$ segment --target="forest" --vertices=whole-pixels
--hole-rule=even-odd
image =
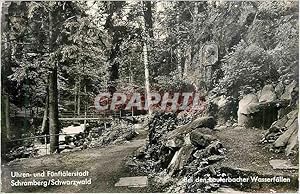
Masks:
[[[281,0],[277,1],[217,1],[19,1],[6,1],[2,3],[1,22],[1,150],[2,162],[9,164],[19,158],[33,159],[38,156],[52,157],[69,152],[76,155],[76,151],[100,148],[107,145],[116,145],[144,137],[146,142],[128,161],[131,170],[151,174],[159,174],[162,178],[165,168],[172,180],[157,190],[161,192],[210,192],[220,188],[210,184],[182,183],[183,175],[196,176],[190,165],[203,168],[200,175],[209,174],[218,175],[220,171],[208,172],[212,163],[224,161],[227,146],[234,146],[236,142],[248,142],[247,137],[255,142],[251,151],[264,147],[268,156],[298,164],[298,130],[299,38],[299,14],[298,1]],[[175,109],[185,103],[190,107],[194,105],[183,97],[190,93],[201,106],[197,109]],[[104,103],[98,94],[106,94],[105,103],[112,103],[113,107],[106,110],[96,109]],[[172,101],[163,102],[168,96],[176,100],[175,105]],[[229,151],[226,156],[236,158],[236,154]],[[147,103],[142,107],[134,106],[142,101]],[[159,95],[160,99],[156,100],[151,97],[154,93]],[[158,104],[144,108],[151,101]],[[214,154],[206,149],[220,150]],[[220,174],[229,169],[222,166]],[[140,124],[143,131],[135,130]],[[295,174],[295,169],[293,165],[290,169]],[[121,104],[119,97],[123,102],[132,106]],[[285,190],[283,185],[278,191]],[[121,93],[124,95],[113,97]]]

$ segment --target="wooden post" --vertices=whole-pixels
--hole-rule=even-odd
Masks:
[[[81,84],[81,80],[79,77],[78,90],[78,92],[77,96],[78,94],[77,103],[77,115],[80,116],[80,110],[81,96],[81,90],[80,92]]]
[[[45,140],[45,144],[46,156],[47,154],[47,135],[45,133],[44,142]]]
[[[87,101],[86,103],[87,99],[86,97],[87,93],[86,84],[84,86],[85,97],[84,100],[85,100],[84,104],[85,108],[85,112],[84,115],[85,113],[84,126],[84,132],[86,129],[86,123],[87,119],[86,121],[87,115]]]

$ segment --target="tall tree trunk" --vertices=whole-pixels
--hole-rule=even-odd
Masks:
[[[6,99],[4,98],[7,98],[6,95],[1,95],[1,127],[1,156],[5,155],[9,150],[6,148],[9,147],[9,142],[8,142],[10,137],[9,132],[6,125],[7,114],[6,109],[6,102],[5,104]]]
[[[50,153],[58,152],[59,150],[59,135],[58,137],[59,131],[58,111],[58,99],[57,80],[57,67],[54,67],[51,72],[50,74],[49,81],[49,120],[50,140]]]
[[[177,69],[180,76],[180,77],[182,76],[182,72],[181,59],[181,53],[180,42],[180,38],[177,38],[177,46],[176,53],[177,65]],[[179,20],[179,15],[176,16],[177,23],[181,22]],[[179,32],[179,24],[177,27],[177,31]]]
[[[183,76],[186,77],[188,76],[188,71],[191,66],[191,46],[189,46],[191,45],[187,46],[185,53],[184,67],[183,70]]]
[[[77,96],[78,96],[77,101],[77,114],[79,117],[80,113],[80,110],[81,106],[80,108],[81,102],[81,78],[79,78],[78,86],[78,90],[76,91],[78,91]]]
[[[74,116],[73,114],[74,118],[77,112],[77,83],[75,83],[74,90]]]
[[[47,79],[46,94],[45,106],[43,118],[41,130],[43,134],[49,134],[49,76]]]
[[[147,45],[145,41],[144,40],[143,47],[143,56],[144,62],[145,78],[145,83],[146,95],[148,103],[149,103],[151,99],[150,98],[149,93],[150,95],[150,89],[149,76],[148,59],[148,54]],[[148,109],[149,107],[148,112],[150,116],[152,114],[152,110],[149,106]]]
[[[86,95],[87,97],[87,91],[86,84],[84,84],[84,93],[85,91],[84,105],[85,110],[84,115],[85,116],[84,123],[84,131],[86,128],[87,119],[86,121],[87,115],[87,100]]]
[[[48,118],[49,110],[48,105],[49,107],[48,102],[48,95],[46,100],[45,107],[43,118],[41,130],[43,134],[49,134],[49,122]]]
[[[143,2],[144,18],[144,30],[146,37],[143,42],[143,56],[144,62],[145,80],[146,98],[149,104],[150,100],[151,102],[150,95],[150,88],[149,73],[148,46],[147,42],[148,43],[150,38],[153,38],[153,30],[152,11],[152,6],[151,1],[145,1],[147,2]],[[151,107],[148,107],[148,114],[150,115],[152,114],[152,110]]]
[[[177,68],[180,76],[182,76],[182,72],[184,71],[182,71],[181,60],[181,49],[179,48],[177,48],[176,51],[177,64]]]
[[[5,119],[4,117],[5,123],[5,130],[2,130],[6,132],[6,136],[9,141],[12,137],[12,133],[10,129],[10,115],[9,100],[9,96],[7,95],[3,95],[2,97],[3,101],[2,102],[4,106],[4,110],[3,110],[2,114],[5,115]]]
[[[59,130],[58,109],[58,99],[57,78],[57,65],[55,61],[52,61],[53,65],[50,71],[49,82],[49,121],[50,141],[50,153],[59,152],[59,135],[58,137]],[[54,37],[53,22],[53,10],[50,10],[49,13],[49,52],[52,53],[54,49],[53,43],[54,43],[56,38]]]

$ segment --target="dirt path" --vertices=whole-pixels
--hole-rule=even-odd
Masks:
[[[264,130],[260,129],[253,128],[235,127],[229,127],[229,128],[218,130],[214,133],[217,137],[222,143],[226,149],[226,159],[220,162],[219,165],[228,169],[232,172],[234,171],[239,172],[244,172],[245,175],[250,175],[254,173],[260,176],[265,177],[270,177],[277,176],[288,177],[292,178],[292,183],[277,183],[273,185],[267,183],[258,185],[252,185],[249,191],[254,192],[271,192],[270,189],[275,190],[278,192],[295,192],[298,187],[298,170],[274,170],[268,162],[272,159],[277,159],[290,160],[294,165],[298,165],[298,156],[285,156],[284,153],[276,153],[269,151],[267,147],[259,142],[265,132]]]
[[[145,143],[145,139],[139,139],[120,145],[115,145],[99,149],[88,149],[69,153],[57,154],[36,158],[24,159],[12,162],[6,165],[2,166],[2,177],[9,177],[2,180],[2,191],[7,192],[116,192],[148,192],[149,188],[138,188],[116,187],[114,185],[119,179],[120,177],[133,176],[129,170],[124,165],[126,157],[130,155],[139,147]],[[67,186],[49,186],[45,187],[41,186],[19,187],[10,187],[11,175],[11,171],[23,172],[27,172],[31,173],[36,172],[49,171],[47,170],[56,171],[77,171],[75,170],[83,171],[87,170],[91,174],[87,177],[91,179],[91,185]],[[67,180],[82,180],[83,178],[73,177],[71,178],[67,178]],[[14,179],[25,180],[36,179],[38,178],[12,178]],[[44,180],[51,179],[48,177],[43,177]]]
[[[299,173],[295,170],[274,170],[269,163],[269,160],[274,159],[282,159],[291,160],[297,166],[298,161],[296,156],[292,156],[288,157],[283,154],[285,153],[276,153],[269,151],[265,144],[261,144],[260,141],[265,131],[261,129],[254,128],[234,127],[229,128],[216,131],[216,135],[220,140],[226,149],[227,149],[226,154],[227,159],[222,162],[222,166],[227,166],[233,168],[247,169],[248,170],[255,171],[261,174],[286,175],[296,175]]]

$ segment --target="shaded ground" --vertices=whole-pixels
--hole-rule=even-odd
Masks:
[[[285,156],[284,153],[274,153],[268,150],[266,144],[262,144],[259,142],[265,130],[253,128],[233,127],[223,129],[215,131],[215,134],[222,143],[226,149],[226,159],[221,162],[220,165],[227,168],[237,170],[254,172],[259,175],[264,176],[273,176],[294,177],[296,180],[298,176],[298,170],[274,170],[269,163],[269,160],[274,159],[279,159],[290,160],[294,165],[298,165],[298,156]],[[292,185],[289,183],[285,183],[285,185],[282,185],[282,191],[287,191],[290,187],[293,192]],[[271,192],[268,190],[264,190],[261,188],[257,191],[264,192]]]
[[[139,135],[135,140],[119,145],[108,146],[104,148],[87,149],[70,153],[57,154],[34,158],[18,160],[14,161],[2,166],[2,176],[7,178],[2,180],[2,191],[5,192],[100,192],[112,192],[116,193],[121,192],[153,192],[158,191],[149,185],[147,188],[138,188],[116,187],[113,185],[122,177],[133,176],[137,175],[129,171],[125,164],[125,160],[129,156],[138,148],[144,144],[147,136],[147,132],[143,130],[139,130]],[[264,130],[252,128],[228,127],[229,128],[218,129],[212,133],[218,137],[226,149],[226,159],[220,162],[220,166],[232,169],[238,169],[255,172],[261,175],[274,176],[272,175],[294,177],[298,177],[298,171],[294,170],[273,170],[269,163],[269,159],[289,159],[297,166],[298,160],[296,156],[287,157],[282,154],[276,154],[271,152],[263,145],[259,143]],[[88,178],[92,179],[92,185],[69,186],[31,187],[10,187],[11,176],[10,171],[27,172],[40,172],[44,170],[58,171],[63,170],[74,171],[78,170],[82,171],[87,170],[91,173]],[[252,188],[247,191],[258,192],[270,192],[270,187],[261,187],[257,189]],[[278,192],[294,191],[294,189],[289,189],[289,184],[276,190]],[[72,178],[72,180],[79,180],[83,178]],[[25,178],[25,180],[29,180],[33,178]],[[44,180],[50,179],[46,177]]]
[[[68,153],[50,155],[37,158],[23,159],[14,161],[2,167],[2,177],[7,177],[2,180],[2,191],[5,192],[116,192],[150,192],[150,188],[138,188],[116,187],[114,185],[119,179],[120,177],[133,176],[129,170],[124,165],[126,157],[132,154],[132,152],[145,143],[145,139],[137,139],[130,142],[120,145],[109,146],[101,149],[89,149]],[[11,176],[10,171],[27,172],[40,172],[44,170],[58,171],[63,170],[74,171],[78,170],[82,171],[87,170],[91,173],[88,178],[92,179],[92,185],[68,186],[51,186],[45,188],[41,186],[31,187],[10,187]],[[68,178],[65,180],[80,180],[84,178]],[[34,178],[25,178],[22,180],[29,180]],[[50,179],[47,176],[44,180]]]
[[[269,151],[267,147],[259,142],[262,136],[265,131],[261,129],[252,128],[234,127],[220,130],[216,131],[216,135],[220,140],[226,149],[226,158],[222,163],[223,166],[229,166],[227,167],[246,169],[257,172],[263,174],[270,174],[283,175],[288,173],[290,175],[294,174],[297,175],[299,171],[291,170],[274,170],[269,163],[269,160],[274,159],[288,159],[292,161],[296,166],[298,163],[297,158],[294,156],[287,157],[282,153],[274,153]]]

